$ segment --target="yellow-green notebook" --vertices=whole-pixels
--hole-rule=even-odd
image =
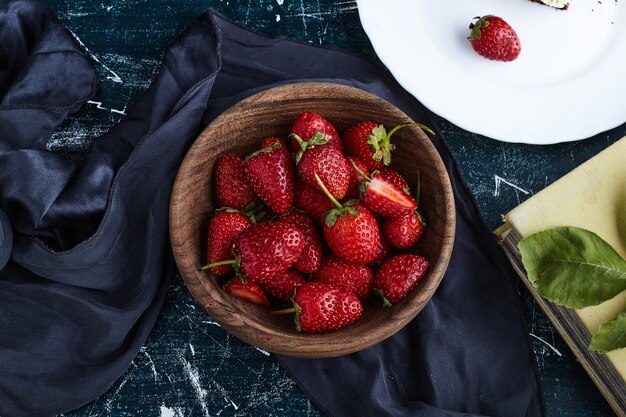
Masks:
[[[626,348],[605,354],[591,354],[586,350],[591,337],[602,323],[616,318],[620,312],[626,311],[626,291],[611,300],[597,306],[574,310],[561,307],[541,298],[528,281],[517,248],[517,241],[536,232],[559,226],[577,226],[595,232],[612,246],[622,257],[626,258],[626,141],[625,137],[510,211],[504,217],[505,224],[495,231],[503,248],[523,281],[613,408],[619,417],[626,417]]]

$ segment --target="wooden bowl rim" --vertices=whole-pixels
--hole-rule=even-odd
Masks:
[[[173,253],[181,275],[192,296],[219,325],[240,339],[252,345],[276,354],[295,357],[314,358],[339,356],[359,351],[382,341],[399,331],[419,313],[429,301],[442,280],[450,259],[455,238],[456,220],[454,197],[449,177],[442,159],[428,136],[418,127],[405,128],[418,136],[428,150],[428,157],[433,159],[444,185],[442,192],[447,208],[445,222],[447,226],[438,263],[433,265],[427,275],[429,279],[427,287],[419,290],[429,295],[423,300],[407,299],[391,307],[395,326],[378,326],[366,343],[359,337],[345,338],[339,346],[336,341],[349,326],[337,332],[321,334],[287,333],[277,326],[271,326],[259,321],[247,321],[244,326],[231,324],[237,317],[232,315],[242,312],[235,307],[226,310],[223,306],[233,304],[233,299],[223,291],[214,291],[206,284],[206,273],[198,270],[198,265],[191,265],[185,249],[185,237],[175,232],[186,222],[178,209],[185,191],[182,184],[187,172],[193,169],[193,164],[187,156],[204,147],[213,126],[233,118],[244,109],[256,107],[263,103],[266,96],[282,96],[288,99],[304,91],[321,92],[326,91],[335,92],[339,91],[352,98],[369,102],[374,106],[380,106],[388,108],[397,115],[400,123],[412,123],[411,118],[391,103],[369,92],[343,84],[326,82],[297,82],[269,88],[251,95],[235,104],[215,118],[199,135],[188,151],[179,168],[172,191],[170,206],[170,237]],[[216,302],[203,303],[199,300],[208,297]]]

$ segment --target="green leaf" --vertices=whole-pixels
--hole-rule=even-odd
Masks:
[[[551,301],[568,307],[579,308],[599,304],[612,298],[626,289],[626,261],[607,243],[594,233],[584,229],[573,227],[559,227],[534,234],[519,242],[518,247],[530,281],[540,294]]]
[[[592,352],[607,352],[612,350],[626,348],[626,311],[625,313],[620,314],[616,320],[610,321],[601,325],[596,334],[594,335],[588,348]]]

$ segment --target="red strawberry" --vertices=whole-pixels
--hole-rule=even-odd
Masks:
[[[308,333],[324,333],[338,330],[353,322],[361,316],[363,308],[358,298],[353,294],[345,290],[321,283],[309,282],[297,288],[296,293],[293,299],[294,308],[278,311],[274,314],[296,313],[294,319],[296,330]]]
[[[291,156],[284,143],[277,139],[273,139],[274,141],[271,146],[262,149],[254,153],[246,158],[244,163],[246,176],[256,194],[275,212],[279,214],[287,212],[291,207],[293,203],[294,185],[294,171],[293,162]]]
[[[383,305],[389,307],[392,303],[396,303],[405,298],[409,293],[421,280],[428,270],[429,266],[427,259],[422,256],[407,254],[398,255],[386,261],[379,269],[376,274],[374,286],[374,290],[383,300]]]
[[[316,187],[311,186],[299,180],[296,183],[294,195],[295,207],[311,215],[312,217],[317,223],[322,224],[325,218],[325,214],[334,208],[333,203]]]
[[[231,250],[236,239],[241,233],[252,225],[250,219],[245,215],[234,210],[222,210],[216,212],[209,222],[207,248],[207,263],[211,264],[217,262],[228,260],[232,258]],[[232,265],[222,265],[211,268],[211,271],[217,276],[224,275],[232,269]]]
[[[239,298],[253,303],[262,305],[267,307],[271,307],[271,304],[261,286],[251,281],[243,282],[240,277],[236,277],[232,280],[225,284],[224,289],[226,293],[235,296]]]
[[[227,154],[219,158],[215,165],[215,182],[217,199],[219,207],[230,207],[238,210],[242,210],[256,199],[256,195],[248,183],[245,176],[244,169],[244,163],[242,158],[233,154]]]
[[[388,167],[382,167],[378,172],[380,177],[394,184],[399,188],[403,190],[406,194],[410,194],[410,187],[408,183],[401,174],[394,170]]]
[[[361,195],[363,203],[374,212],[385,216],[394,217],[405,215],[416,209],[417,205],[416,201],[402,189],[398,187],[395,183],[383,178],[376,170],[371,177],[367,177],[363,172],[359,172],[364,177],[364,181],[360,186],[362,191]],[[355,170],[360,171],[356,166],[353,166]]]
[[[300,256],[304,246],[304,240],[302,232],[297,228],[291,225],[283,223],[264,223],[253,225],[237,238],[235,244],[236,262],[239,270],[243,277],[255,282],[262,283],[268,281],[274,276],[286,270],[294,264]]]
[[[381,231],[384,238],[390,244],[395,247],[405,249],[414,245],[420,238],[423,232],[425,224],[421,215],[416,209],[405,216],[387,218],[384,222]]]
[[[300,257],[293,266],[303,273],[310,273],[316,271],[320,266],[322,254],[322,243],[320,235],[312,218],[308,215],[300,211],[295,210],[288,213],[278,221],[285,222],[299,228],[303,235],[304,241],[304,247]]]
[[[292,133],[298,136],[302,141],[307,142],[313,137],[315,133],[321,133],[326,137],[327,143],[337,148],[343,154],[343,145],[335,128],[324,117],[314,112],[308,111],[300,114],[292,126]],[[302,149],[299,142],[292,136],[291,145],[292,152],[298,152]]]
[[[385,241],[385,240],[381,235],[380,243],[378,249],[377,254],[375,258],[370,264],[379,264],[385,260],[389,254],[391,248],[390,247],[389,243]]]
[[[360,184],[365,180],[352,165],[353,161],[354,165],[367,175],[369,175],[369,171],[367,167],[364,163],[357,159],[353,157],[348,157],[347,159],[350,164],[350,181],[349,185],[348,190],[345,197],[347,199],[360,199]]]
[[[332,211],[327,215],[326,220],[323,224],[323,232],[329,246],[336,257],[346,262],[354,264],[367,264],[373,262],[378,253],[381,239],[378,224],[374,216],[364,205],[358,203],[353,205],[348,204],[338,209]]]
[[[395,127],[388,133],[383,125],[372,121],[364,121],[347,129],[343,135],[343,140],[345,147],[347,156],[355,157],[361,161],[371,170],[379,169],[391,163],[391,151],[395,149],[395,145],[390,140],[393,134],[399,129],[408,126],[418,126],[432,134],[434,134],[431,129],[421,124],[415,123],[402,124]]]
[[[499,17],[491,15],[480,17],[476,17],[477,21],[470,23],[469,27],[471,31],[468,39],[472,47],[477,53],[486,58],[491,60],[506,61],[513,61],[520,55],[521,49],[520,41],[514,29],[505,21]]]
[[[362,301],[367,299],[372,294],[374,275],[371,269],[364,265],[357,265],[345,263],[333,256],[330,256],[325,258],[320,267],[313,276],[313,281],[332,285],[349,291],[354,294]]]
[[[268,293],[277,298],[284,301],[290,300],[294,294],[294,289],[302,285],[305,281],[302,275],[298,272],[292,269],[288,269],[288,270],[278,274],[273,277],[268,281],[263,284],[263,286]]]
[[[337,199],[342,199],[347,192],[350,182],[350,165],[341,152],[334,147],[326,145],[309,147],[305,150],[300,158],[296,155],[297,171],[299,176],[303,182],[315,187],[319,187],[315,178],[316,173],[320,177],[322,181],[331,194]]]

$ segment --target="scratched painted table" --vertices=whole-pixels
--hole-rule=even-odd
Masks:
[[[157,73],[164,48],[207,7],[211,6],[232,19],[266,33],[290,36],[314,43],[344,48],[376,60],[370,44],[359,23],[356,3],[352,0],[229,0],[124,0],[45,0],[74,35],[94,62],[99,75],[98,94],[85,108],[65,122],[49,142],[50,150],[67,152],[79,156],[87,150],[90,142],[122,118]],[[225,332],[195,304],[180,279],[176,276],[156,327],[130,368],[105,395],[66,416],[80,417],[85,416],[320,416],[319,412],[298,389],[292,381],[267,353],[247,345]],[[500,215],[552,182],[626,133],[626,125],[582,142],[541,147],[500,143],[464,131],[437,117],[437,123],[453,149],[466,179],[477,200],[486,223],[492,228],[500,223]],[[549,417],[609,417],[613,413],[562,340],[522,286],[518,286],[543,382]]]

